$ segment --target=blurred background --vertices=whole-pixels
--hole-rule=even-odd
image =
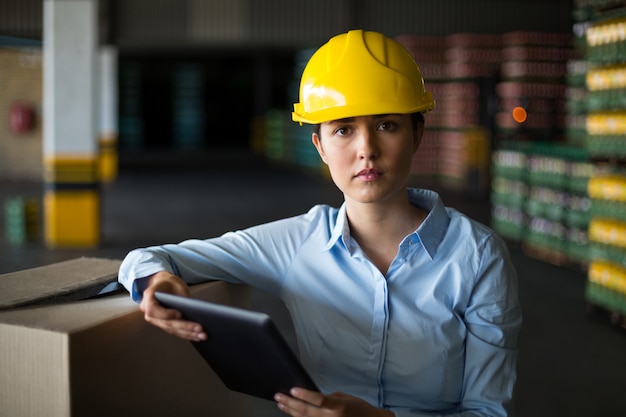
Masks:
[[[131,248],[208,236],[303,212],[315,203],[341,204],[341,200],[310,142],[310,129],[291,122],[292,104],[297,101],[299,75],[312,52],[334,35],[355,28],[379,31],[401,42],[416,59],[438,106],[426,116],[426,134],[414,161],[410,185],[436,189],[447,203],[492,227],[507,240],[519,273],[525,323],[520,344],[519,416],[617,416],[626,414],[626,404],[620,396],[626,383],[626,118],[626,4],[616,0],[384,0],[83,0],[1,0],[0,5],[0,201],[3,217],[0,227],[0,274],[81,256],[123,257]],[[283,314],[278,307],[258,295],[259,307]]]

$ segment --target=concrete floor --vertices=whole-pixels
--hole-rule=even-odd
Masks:
[[[192,157],[176,158],[166,155],[156,155],[152,158],[125,158],[117,182],[102,187],[102,243],[98,249],[47,249],[39,242],[11,246],[4,238],[4,225],[0,226],[0,274],[43,265],[81,256],[121,258],[132,248],[181,240],[192,237],[211,237],[226,231],[302,213],[315,203],[339,204],[342,198],[329,180],[318,174],[269,163],[258,157],[242,151],[213,151],[209,154],[196,154]],[[613,327],[603,314],[589,312],[584,299],[585,273],[578,269],[558,267],[527,257],[515,246],[510,247],[520,280],[520,295],[524,312],[524,324],[520,339],[519,374],[517,389],[517,408],[519,417],[609,417],[626,415],[626,402],[622,396],[626,387],[626,330]],[[465,198],[460,195],[440,189],[446,203],[483,222],[489,221],[489,203]],[[21,195],[41,196],[41,183],[0,182],[0,205],[7,197]],[[284,332],[289,333],[289,320],[282,307],[263,294],[255,294],[255,307],[273,314]],[[258,417],[280,416],[271,403],[260,402],[257,407]]]

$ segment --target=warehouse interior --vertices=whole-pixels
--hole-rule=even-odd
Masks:
[[[50,244],[46,237],[44,193],[49,181],[44,161],[44,6],[37,0],[8,0],[0,4],[0,91],[8,92],[0,101],[0,206],[4,213],[0,229],[0,275],[81,257],[123,258],[129,250],[145,246],[207,237],[304,212],[319,202],[338,206],[342,199],[309,142],[310,130],[291,122],[290,115],[303,65],[316,47],[335,34],[356,27],[380,31],[396,38],[415,56],[438,107],[426,116],[426,135],[414,162],[410,185],[437,190],[445,203],[492,227],[506,239],[517,270],[524,321],[520,337],[516,404],[517,416],[617,416],[626,414],[626,404],[621,397],[626,377],[626,138],[623,93],[626,70],[626,6],[617,0],[420,1],[402,0],[379,1],[197,0],[89,0],[96,5],[96,47],[114,58],[114,109],[105,126],[94,123],[94,144],[106,169],[97,184],[99,236],[95,245]],[[291,323],[281,305],[265,294],[253,292],[253,308],[269,312],[289,336]],[[256,417],[283,415],[262,400],[254,405]],[[63,4],[72,0],[46,0]]]

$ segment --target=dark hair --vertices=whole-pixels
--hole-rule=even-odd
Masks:
[[[425,123],[425,119],[423,113],[420,112],[410,113],[412,125],[414,131],[417,131],[419,123],[423,125]],[[321,137],[320,130],[320,124],[316,124],[312,125],[312,132]]]

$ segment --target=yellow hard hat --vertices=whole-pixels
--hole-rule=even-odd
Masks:
[[[396,41],[376,32],[353,30],[332,38],[315,52],[308,62],[302,74],[299,97],[300,102],[294,104],[293,120],[302,123],[316,124],[349,117],[382,114],[407,114],[417,112],[426,112],[434,108],[434,101],[431,93],[425,91],[424,84],[420,69],[408,51]]]

